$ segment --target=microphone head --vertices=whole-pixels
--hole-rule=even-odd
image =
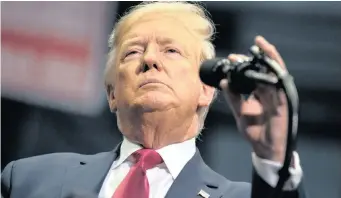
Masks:
[[[217,58],[213,58],[215,59],[210,59],[203,62],[201,65],[199,73],[202,82],[208,85],[216,88],[221,89],[219,85],[220,85],[220,81],[224,78],[226,78],[226,74],[223,72],[224,62],[225,59]]]

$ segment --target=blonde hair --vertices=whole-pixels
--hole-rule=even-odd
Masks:
[[[202,48],[200,56],[200,62],[215,57],[215,49],[212,42],[215,32],[215,28],[214,24],[208,15],[208,13],[205,8],[197,3],[193,3],[173,1],[164,1],[160,2],[144,2],[136,6],[130,8],[119,20],[115,25],[108,42],[110,50],[108,54],[108,58],[105,71],[105,84],[108,92],[113,83],[113,77],[108,75],[113,74],[112,68],[114,68],[117,63],[116,57],[116,49],[120,47],[120,42],[124,33],[138,20],[148,15],[157,14],[170,15],[182,21],[202,42]],[[208,113],[209,107],[204,107],[199,109],[198,110],[198,114],[200,123],[199,128],[199,132],[204,128],[204,121]],[[216,91],[215,90],[214,98],[217,96]]]

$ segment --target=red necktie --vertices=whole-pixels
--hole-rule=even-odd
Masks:
[[[125,178],[118,187],[112,197],[113,198],[149,198],[149,183],[146,174],[146,170],[150,169],[163,162],[161,157],[155,150],[149,149],[142,149],[133,153],[132,155],[136,161],[136,164],[132,167],[131,167],[129,172]]]

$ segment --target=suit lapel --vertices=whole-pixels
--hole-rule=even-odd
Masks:
[[[93,155],[87,159],[78,161],[66,170],[66,174],[62,189],[61,196],[62,198],[66,197],[70,197],[75,194],[84,196],[80,197],[97,197],[101,188],[103,182],[114,160],[118,157],[120,150],[120,144],[112,151]],[[214,173],[205,163],[202,158],[198,149],[192,158],[185,166],[174,182],[166,195],[166,198],[173,198],[184,197],[188,198],[195,197],[206,197],[201,195],[207,194],[210,198],[219,197],[223,194],[222,193]]]
[[[83,194],[90,197],[97,197],[101,188],[103,182],[113,162],[117,157],[119,153],[120,143],[113,151],[101,153],[94,155],[92,155],[84,159],[77,162],[66,170],[66,174],[64,183],[61,194],[62,198],[66,197],[70,197],[72,195],[76,197]]]
[[[223,194],[218,190],[219,184],[214,178],[213,172],[204,162],[202,158],[198,149],[192,158],[185,166],[173,183],[166,196],[166,198],[173,198],[184,197],[188,198],[199,197],[207,197],[208,194],[210,198],[215,197],[219,197]]]

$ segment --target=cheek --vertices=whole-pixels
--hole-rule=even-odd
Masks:
[[[197,84],[200,82],[199,71],[197,68],[198,67],[192,66],[195,64],[187,62],[185,63],[187,64],[179,64],[178,70],[177,73],[177,78],[180,78],[181,81],[186,81],[189,85],[193,85],[192,86]]]
[[[129,77],[129,73],[123,70],[119,70],[117,73],[117,77],[116,80],[117,78],[117,83],[120,83],[124,81],[128,81]]]
[[[192,94],[196,95],[199,93],[201,85],[201,83],[199,75],[198,70],[191,65],[188,64],[186,65],[179,66],[175,75],[175,82],[177,83],[177,87],[181,87],[183,92],[189,92]]]
[[[133,74],[125,68],[125,69],[119,68],[121,69],[116,70],[115,90],[115,96],[118,108],[122,108],[121,109],[126,107],[129,106],[130,101],[134,98],[134,86],[135,80]]]
[[[116,77],[115,88],[118,92],[123,93],[129,91],[130,91],[133,89],[136,77],[135,75],[134,77],[134,72],[129,70],[132,70],[127,67],[124,68],[121,68],[116,71]]]
[[[132,61],[128,63],[123,63],[120,65],[119,66],[117,70],[117,79],[119,82],[117,83],[121,83],[123,80],[125,83],[129,83],[134,82],[135,78],[136,80],[136,74],[137,76],[136,70],[139,64],[139,62],[137,61]]]

